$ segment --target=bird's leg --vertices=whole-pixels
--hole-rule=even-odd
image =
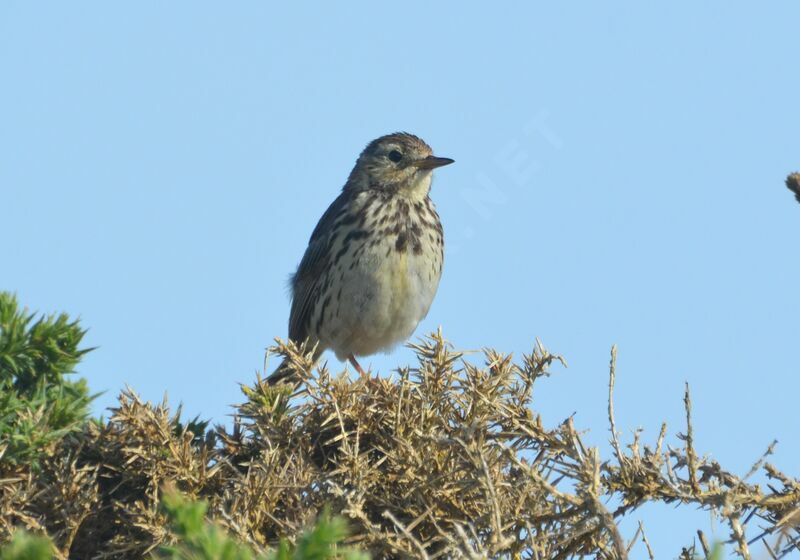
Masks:
[[[348,358],[348,360],[358,372],[361,376],[365,376],[367,375],[362,368],[358,362],[353,354],[351,354]]]

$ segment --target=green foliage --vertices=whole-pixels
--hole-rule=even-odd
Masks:
[[[171,524],[172,530],[178,538],[178,542],[170,546],[162,546],[155,558],[159,560],[322,560],[338,558],[346,560],[368,560],[367,555],[337,546],[347,535],[345,520],[324,512],[313,529],[303,534],[296,546],[291,546],[287,541],[282,540],[277,550],[265,555],[256,553],[252,548],[233,539],[219,526],[205,521],[207,505],[204,501],[192,502],[175,491],[167,491],[163,497],[161,505]]]
[[[252,387],[244,384],[240,385],[241,390],[247,399],[241,406],[239,411],[242,416],[249,417],[257,417],[266,414],[272,419],[276,420],[286,415],[289,409],[289,398],[293,392],[293,388],[289,385],[278,385],[272,386],[258,375],[256,381]]]
[[[347,536],[347,528],[345,520],[340,517],[331,517],[326,509],[319,518],[315,527],[302,535],[293,551],[283,540],[278,550],[270,556],[270,560],[322,560],[336,558],[342,558],[348,560],[365,560],[369,558],[366,554],[350,550],[337,550],[336,543],[340,542]]]
[[[35,321],[34,315],[19,307],[15,295],[0,291],[0,457],[9,465],[29,464],[36,469],[38,465],[38,459],[67,434],[81,428],[89,413],[89,404],[93,399],[84,380],[69,380],[65,378],[90,349],[78,349],[86,330],[80,327],[78,321],[71,321],[66,314],[44,316]]]
[[[250,560],[255,557],[251,549],[234,541],[219,527],[205,522],[205,515],[207,508],[206,501],[192,502],[174,491],[165,493],[161,503],[163,509],[171,521],[172,530],[180,540],[174,545],[161,547],[160,552],[154,558],[181,560]]]
[[[198,445],[205,441],[207,437],[213,440],[209,443],[213,443],[214,432],[208,430],[210,420],[202,420],[198,414],[193,418],[184,422],[180,419],[182,412],[182,405],[179,405],[174,416],[172,423],[173,434],[178,435],[187,432],[192,434],[192,440],[193,444]]]
[[[343,560],[369,560],[367,555],[337,546],[346,536],[346,525],[344,520],[324,512],[314,528],[302,535],[297,545],[293,547],[284,539],[277,550],[264,555],[256,554],[251,548],[232,539],[217,525],[205,522],[207,505],[204,501],[193,502],[173,491],[165,494],[161,505],[170,520],[173,530],[179,541],[173,546],[162,546],[159,553],[153,556],[157,560],[325,560],[339,558]],[[17,531],[11,541],[0,550],[0,560],[51,560],[54,556],[51,541],[45,537],[34,536],[24,531]]]
[[[52,544],[46,537],[34,536],[24,531],[17,531],[9,543],[0,550],[0,560],[50,560],[54,557]]]

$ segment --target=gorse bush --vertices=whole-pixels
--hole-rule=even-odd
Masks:
[[[51,560],[56,556],[52,544],[48,538],[40,536],[33,536],[22,530],[16,532],[10,542],[0,549],[0,560]]]
[[[162,500],[162,508],[166,513],[176,540],[175,544],[161,546],[159,552],[154,555],[154,560],[325,560],[337,558],[344,560],[368,560],[367,556],[338,545],[347,535],[346,522],[340,517],[332,517],[325,511],[317,521],[314,527],[303,534],[295,545],[281,539],[277,549],[266,554],[258,554],[252,547],[232,539],[224,529],[205,520],[207,504],[203,502],[191,502],[174,490],[166,492]]]
[[[92,399],[84,379],[70,380],[66,377],[89,350],[79,348],[85,332],[76,321],[72,321],[64,314],[35,319],[34,315],[19,308],[16,298],[11,294],[0,291],[0,458],[8,464],[38,466],[40,457],[51,450],[66,434],[80,430],[89,414],[89,406]]]
[[[313,528],[303,534],[295,546],[283,539],[276,550],[264,555],[255,553],[250,547],[231,538],[222,528],[206,521],[205,516],[207,507],[205,502],[191,502],[172,489],[163,496],[162,505],[173,531],[174,544],[161,546],[152,556],[152,560],[325,560],[338,558],[344,560],[368,560],[368,556],[339,545],[347,534],[345,521],[341,518],[331,516],[325,511]],[[51,560],[56,558],[56,552],[50,540],[45,537],[31,535],[21,529],[15,533],[9,543],[0,549],[0,560]]]
[[[50,439],[51,452],[22,460],[0,462],[0,542],[21,529],[50,537],[55,558],[140,558],[152,555],[169,559],[356,558],[355,547],[377,558],[607,558],[646,557],[649,553],[644,527],[626,538],[617,523],[645,503],[660,502],[714,511],[729,528],[729,549],[746,559],[757,541],[776,558],[799,551],[800,482],[761,459],[745,477],[738,477],[695,450],[688,387],[686,394],[686,429],[675,445],[668,445],[666,426],[650,446],[638,434],[627,445],[618,438],[613,413],[614,357],[610,366],[609,417],[613,455],[603,460],[596,448],[588,448],[570,418],[550,430],[534,411],[534,388],[561,359],[539,344],[516,363],[509,355],[487,350],[478,364],[451,348],[438,332],[416,345],[417,363],[388,378],[334,376],[324,367],[312,372],[311,354],[301,347],[280,343],[273,349],[303,381],[295,387],[270,387],[259,378],[246,387],[232,426],[211,428],[200,419],[185,421],[165,403],[147,404],[130,390],[124,391],[107,421],[78,423],[69,436]],[[674,545],[681,558],[710,558],[718,554],[700,530]],[[758,470],[772,480],[764,487],[748,480]]]

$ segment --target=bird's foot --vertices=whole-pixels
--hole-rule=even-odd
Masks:
[[[366,376],[367,374],[360,365],[353,354],[351,354],[348,359],[348,360],[353,366],[361,376]]]

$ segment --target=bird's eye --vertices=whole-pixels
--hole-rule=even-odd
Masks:
[[[388,154],[388,158],[395,163],[400,161],[403,157],[402,153],[397,150],[393,150]]]

